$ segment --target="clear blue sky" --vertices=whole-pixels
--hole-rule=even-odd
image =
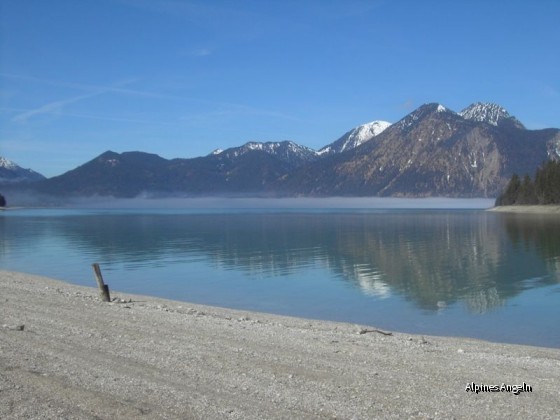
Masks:
[[[560,0],[389,1],[333,0],[0,0],[0,155],[49,176],[61,174],[110,149],[117,152],[140,150],[170,158],[203,156],[215,149],[240,145],[248,141],[291,140],[318,150],[355,126],[377,119],[395,122],[425,102],[439,102],[457,112],[477,100],[501,104],[529,128],[560,127]]]

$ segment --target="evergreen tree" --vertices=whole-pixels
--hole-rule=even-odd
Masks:
[[[555,161],[551,160],[543,164],[536,172],[534,183],[528,175],[525,175],[522,182],[517,174],[513,174],[505,190],[496,200],[496,205],[535,204],[560,204],[560,161]]]
[[[519,191],[521,184],[520,180],[518,175],[514,173],[507,186],[503,194],[499,196],[496,201],[496,205],[502,205],[502,206],[515,204]]]
[[[524,204],[522,205],[536,204],[538,203],[537,198],[535,191],[535,187],[529,175],[527,173],[523,179],[520,186],[517,197],[514,204]]]
[[[0,195],[0,207],[5,207],[7,203],[6,204],[6,200],[5,198],[1,193]]]
[[[535,189],[539,204],[556,204],[560,203],[560,162],[556,161],[549,161],[537,171],[535,183]]]

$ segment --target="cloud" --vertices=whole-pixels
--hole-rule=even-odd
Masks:
[[[202,57],[211,55],[213,52],[213,50],[209,48],[202,48],[198,49],[192,50],[190,55],[198,57]]]
[[[190,114],[181,118],[182,121],[189,123],[206,123],[213,120],[214,121],[221,118],[237,118],[243,116],[253,116],[296,121],[300,121],[299,118],[279,112],[238,104],[221,102],[223,103],[209,103],[217,108],[206,112],[202,112]]]
[[[27,123],[30,119],[44,115],[54,114],[61,116],[123,122],[155,124],[171,124],[172,122],[146,120],[142,118],[134,119],[74,112],[67,109],[71,105],[95,97],[108,94],[115,94],[136,96],[154,99],[188,102],[211,109],[207,112],[199,112],[180,119],[184,122],[198,122],[217,117],[258,116],[288,120],[300,120],[295,117],[281,112],[263,109],[249,105],[222,101],[217,101],[185,96],[127,88],[127,86],[140,81],[136,78],[132,78],[106,86],[100,85],[86,84],[39,78],[32,76],[0,73],[0,77],[23,80],[24,81],[83,91],[86,92],[53,101],[32,109],[11,108],[3,107],[0,111],[16,111],[16,115],[12,117],[12,121],[18,123]],[[213,50],[203,49],[192,51],[200,56],[211,54]]]
[[[400,105],[400,108],[406,111],[413,109],[414,105],[414,101],[410,99]]]
[[[106,94],[113,93],[146,96],[154,96],[159,97],[160,95],[147,92],[128,89],[122,87],[138,81],[136,79],[132,79],[116,83],[109,86],[101,86],[63,82],[45,79],[36,78],[31,76],[17,75],[0,73],[1,77],[15,78],[40,83],[86,91],[86,93],[71,96],[66,98],[53,101],[36,108],[23,111],[12,118],[12,121],[19,123],[24,123],[33,117],[49,114],[72,115],[69,113],[64,113],[63,109],[69,105],[88,99]]]
[[[38,108],[27,111],[17,115],[13,119],[14,122],[23,123],[32,117],[44,114],[52,114],[58,112],[65,106],[74,103],[106,93],[106,91],[99,91],[95,92],[76,96],[48,103]]]
[[[549,97],[555,97],[553,98],[560,96],[559,90],[554,87],[555,86],[548,85],[544,85],[542,89],[542,92],[544,96]]]

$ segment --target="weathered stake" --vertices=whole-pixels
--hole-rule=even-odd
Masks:
[[[110,302],[109,286],[104,283],[102,275],[101,270],[98,263],[97,263],[92,264],[92,265],[97,283],[99,288],[101,292],[101,299],[106,302]]]

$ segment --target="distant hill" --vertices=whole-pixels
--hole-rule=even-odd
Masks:
[[[544,161],[560,159],[560,130],[555,128],[540,130],[528,130],[502,107],[495,104],[476,103],[457,113],[437,103],[423,105],[396,123],[376,121],[356,127],[318,151],[288,141],[272,142],[249,142],[241,146],[214,152],[206,156],[189,159],[165,159],[153,154],[138,152],[117,153],[109,151],[62,175],[32,184],[37,192],[61,195],[133,197],[140,194],[163,195],[179,194],[186,195],[331,196],[409,196],[498,197],[513,173],[533,173]]]
[[[134,197],[142,193],[159,194],[189,194],[196,195],[219,194],[258,194],[266,191],[269,184],[289,172],[318,158],[317,152],[289,141],[260,143],[251,142],[239,147],[215,151],[207,156],[190,159],[177,159],[167,160],[156,155],[142,152],[133,152],[117,153],[108,151],[83,165],[62,175],[50,179],[36,185],[40,192],[60,195],[74,195],[87,196],[96,195],[122,197]]]

